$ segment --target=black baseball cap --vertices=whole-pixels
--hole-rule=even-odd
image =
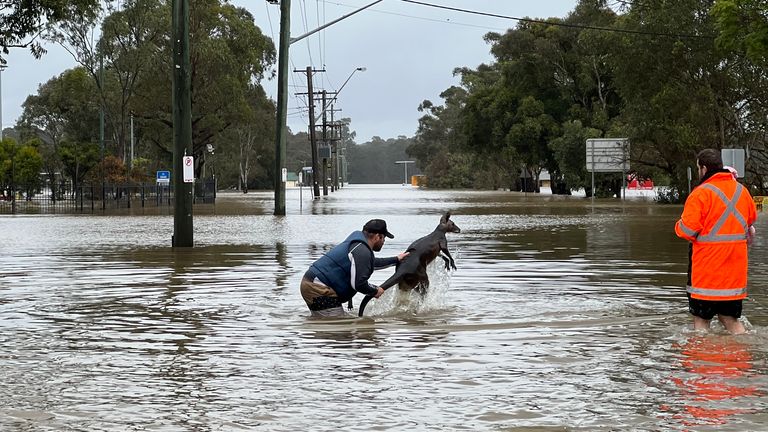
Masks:
[[[388,232],[386,222],[381,219],[372,219],[365,224],[362,231],[373,233],[383,234],[390,239],[394,238],[394,235]]]

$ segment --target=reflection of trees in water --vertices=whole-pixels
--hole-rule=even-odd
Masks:
[[[113,371],[116,381],[130,384],[131,392],[117,391],[114,398],[143,406],[150,412],[187,430],[208,430],[205,410],[228,397],[222,386],[228,386],[228,376],[248,375],[236,359],[224,365],[218,360],[231,354],[221,354],[228,348],[211,341],[229,337],[219,332],[229,330],[234,314],[250,296],[260,283],[274,289],[275,277],[279,288],[287,285],[288,257],[285,245],[279,243],[275,248],[259,246],[217,246],[177,249],[166,248],[138,250],[112,255],[106,258],[115,261],[137,274],[137,282],[120,280],[111,287],[111,292],[97,297],[96,304],[79,305],[77,313],[88,315],[87,320],[96,325],[92,330],[108,336],[101,342],[106,350],[127,354],[130,359],[121,362],[131,365],[131,369]]]
[[[750,347],[732,336],[714,335],[696,335],[688,339],[684,344],[673,346],[680,350],[680,363],[684,372],[671,378],[681,395],[681,406],[665,405],[660,408],[665,411],[672,411],[673,417],[685,426],[726,425],[734,415],[754,413],[758,411],[749,407],[748,398],[761,397],[765,394],[755,386],[750,384],[755,378],[756,372]]]

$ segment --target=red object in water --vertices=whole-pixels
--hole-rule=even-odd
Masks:
[[[634,190],[652,190],[654,187],[654,183],[650,178],[640,179],[634,176],[629,176],[627,185],[627,189]]]

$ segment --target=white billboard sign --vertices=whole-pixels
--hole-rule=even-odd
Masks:
[[[737,170],[738,176],[739,178],[743,178],[745,173],[745,149],[721,149],[721,156],[724,166],[728,166],[732,167]]]
[[[601,138],[599,139],[588,139],[586,142],[586,167],[588,172],[628,172],[630,168],[629,154],[630,146],[628,138]]]

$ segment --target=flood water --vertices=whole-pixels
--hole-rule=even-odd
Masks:
[[[762,213],[750,258],[750,299],[743,304],[750,334],[729,337],[718,324],[708,333],[692,332],[685,297],[687,244],[674,236],[673,226],[682,208],[639,201],[606,201],[497,192],[419,190],[408,186],[350,186],[314,202],[306,189],[287,192],[287,217],[273,217],[273,193],[221,194],[215,208],[202,209],[194,217],[195,248],[172,250],[173,217],[167,214],[99,215],[0,216],[0,431],[135,431],[458,430],[477,431],[712,430],[744,431],[765,430],[768,423],[768,222]],[[425,298],[400,298],[394,288],[368,306],[365,318],[312,320],[297,290],[301,276],[311,262],[370,218],[385,218],[396,239],[388,240],[379,256],[392,256],[433,229],[446,209],[463,232],[447,236],[458,270],[450,273],[437,265],[430,267],[432,288]],[[372,282],[383,282],[393,270],[375,272]]]

